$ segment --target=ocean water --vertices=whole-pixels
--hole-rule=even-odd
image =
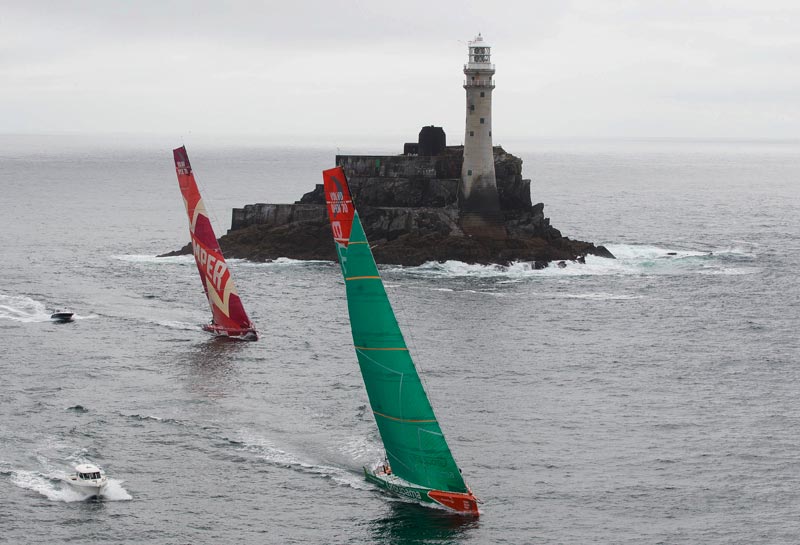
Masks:
[[[504,146],[525,160],[525,176],[533,179],[533,198],[565,235],[606,245],[619,259],[588,258],[586,264],[534,271],[524,262],[501,268],[449,262],[410,268],[384,266],[384,281],[451,447],[473,491],[484,501],[477,521],[383,495],[364,481],[360,469],[383,455],[353,352],[340,271],[334,263],[287,260],[265,263],[231,260],[238,291],[263,337],[258,343],[224,342],[199,330],[209,313],[191,257],[154,258],[187,242],[187,226],[170,150],[182,143],[3,136],[0,140],[0,233],[3,266],[0,290],[0,543],[454,543],[769,543],[800,542],[800,406],[798,402],[800,297],[800,156],[797,142],[694,141],[538,142]],[[321,181],[320,170],[332,166],[336,150],[186,144],[218,235],[229,227],[231,207],[254,202],[292,202]],[[112,480],[105,498],[87,501],[60,484],[77,462],[100,464]],[[79,319],[66,325],[47,320],[54,307],[70,307]]]

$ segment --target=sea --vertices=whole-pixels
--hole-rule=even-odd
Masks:
[[[445,261],[415,267],[381,266],[384,282],[446,437],[467,482],[482,502],[477,520],[387,495],[364,481],[362,468],[384,456],[353,351],[341,271],[333,262],[280,259],[265,263],[229,260],[238,291],[262,338],[256,343],[213,338],[199,328],[211,316],[191,257],[156,258],[188,243],[188,225],[170,150],[185,143],[218,236],[227,232],[232,208],[255,202],[293,202],[322,181],[320,171],[335,164],[336,146],[302,147],[106,137],[7,135],[0,138],[0,544],[251,544],[795,544],[800,542],[800,275],[800,141],[643,139],[633,140],[549,140],[503,143],[506,150],[523,158],[533,197],[563,235],[604,245],[617,257],[536,270],[528,262],[495,267]],[[76,464],[89,462],[101,466],[111,481],[101,499],[86,499],[62,484]],[[48,316],[58,307],[77,313],[73,323],[52,323]],[[395,153],[400,150],[364,145],[346,153]]]

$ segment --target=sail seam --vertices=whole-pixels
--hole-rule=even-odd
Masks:
[[[379,351],[408,351],[408,348],[404,347],[369,347],[355,346],[356,350]]]
[[[436,419],[405,419],[391,416],[380,413],[376,411],[373,411],[373,414],[392,420],[401,422],[418,423],[433,423],[437,422]]]

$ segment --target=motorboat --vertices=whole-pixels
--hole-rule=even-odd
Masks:
[[[97,466],[93,464],[80,464],[75,467],[75,474],[65,479],[65,482],[75,490],[91,497],[99,497],[109,482],[104,472]]]
[[[51,313],[50,319],[54,321],[63,323],[73,321],[74,313],[69,311],[63,310],[56,310],[52,315]]]

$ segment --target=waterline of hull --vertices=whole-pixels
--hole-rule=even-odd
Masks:
[[[365,479],[394,495],[427,504],[443,507],[463,515],[478,516],[477,499],[470,493],[458,493],[435,490],[424,487],[416,486],[391,475],[379,475],[364,467]]]

